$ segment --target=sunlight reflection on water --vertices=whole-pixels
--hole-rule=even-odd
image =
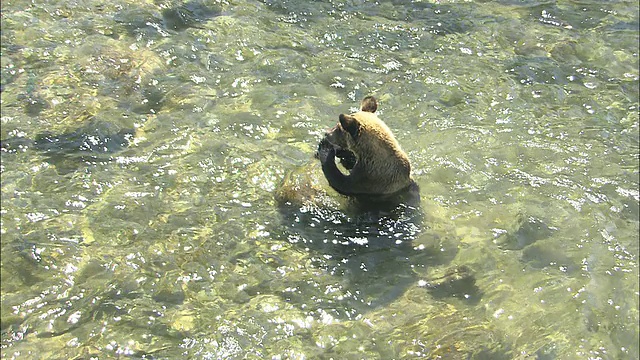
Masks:
[[[148,4],[3,3],[2,60],[2,224],[2,352],[7,358],[90,357],[108,354],[138,357],[257,358],[397,358],[406,356],[503,359],[519,357],[612,359],[638,356],[638,55],[637,4],[565,4],[385,2],[264,2],[190,1],[163,6]],[[412,172],[421,189],[420,220],[405,212],[377,219],[356,217],[339,207],[310,206],[282,214],[272,195],[287,172],[311,162],[319,137],[366,94],[378,97],[381,118],[388,123],[412,161]]]

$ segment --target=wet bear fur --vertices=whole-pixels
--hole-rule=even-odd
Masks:
[[[407,155],[401,148],[388,126],[376,116],[377,104],[375,98],[369,96],[362,100],[360,111],[352,114],[340,114],[338,123],[325,134],[319,145],[315,156],[321,163],[311,163],[289,172],[275,193],[276,202],[283,208],[314,208],[318,210],[334,211],[340,209],[352,214],[372,211],[377,213],[380,209],[385,213],[391,212],[401,204],[405,211],[407,207],[418,208],[420,200],[419,189],[416,183],[410,177],[411,166]],[[332,195],[331,188],[345,197]]]
[[[360,111],[352,114],[340,114],[338,123],[325,134],[318,147],[317,157],[321,163],[323,172],[331,187],[340,194],[356,199],[361,205],[370,206],[392,206],[396,203],[405,202],[416,205],[419,200],[419,190],[417,184],[410,177],[411,168],[410,161],[391,131],[387,125],[376,116],[377,104],[375,98],[368,96],[363,99]],[[341,171],[336,164],[335,157],[339,159],[348,172]]]

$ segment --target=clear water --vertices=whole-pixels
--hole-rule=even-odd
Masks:
[[[2,155],[1,352],[5,359],[85,358],[320,359],[627,359],[639,358],[639,287],[638,283],[639,181],[638,61],[639,21],[637,1],[574,2],[290,1],[95,2],[94,1],[2,1],[1,139],[21,139],[26,144]],[[380,117],[388,123],[412,161],[414,178],[421,186],[423,220],[410,231],[391,221],[368,233],[368,245],[342,244],[344,221],[333,228],[321,212],[303,226],[279,212],[272,194],[286,173],[309,162],[323,131],[370,93],[379,99]],[[107,143],[122,131],[131,133],[122,143]]]

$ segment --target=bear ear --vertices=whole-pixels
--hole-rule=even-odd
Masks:
[[[377,103],[376,99],[372,96],[367,96],[362,100],[361,105],[361,111],[375,113],[377,109]]]
[[[351,135],[353,139],[357,139],[358,135],[359,135],[360,125],[355,117],[349,115],[341,114],[340,113],[339,119],[341,127]]]

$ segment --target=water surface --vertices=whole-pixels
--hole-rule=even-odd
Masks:
[[[343,359],[445,358],[450,359],[632,359],[638,357],[639,150],[638,91],[638,2],[596,2],[316,1],[254,1],[126,2],[8,1],[2,2],[1,89],[2,186],[1,335],[2,359],[46,358]],[[388,123],[412,161],[414,178],[421,188],[423,218],[419,222],[388,219],[376,223],[359,223],[339,212],[307,212],[299,221],[280,212],[272,194],[286,173],[310,162],[321,134],[336,122],[338,114],[354,110],[366,94],[378,97],[380,117]]]

